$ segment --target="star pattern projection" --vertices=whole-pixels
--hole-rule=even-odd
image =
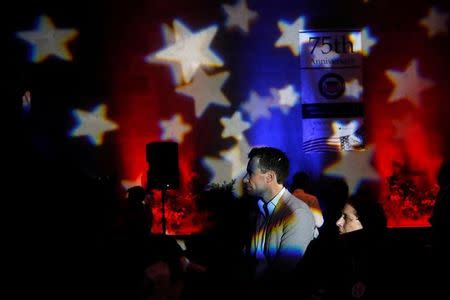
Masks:
[[[117,130],[119,128],[118,124],[106,118],[107,108],[106,104],[100,104],[94,108],[91,112],[78,109],[73,110],[73,115],[78,121],[78,125],[71,131],[70,136],[75,137],[86,136],[91,144],[98,146],[103,144],[104,134],[109,131]]]
[[[405,71],[402,72],[391,70],[386,71],[386,75],[391,81],[395,85],[394,90],[390,96],[387,102],[395,102],[404,98],[408,99],[416,108],[420,105],[420,94],[425,90],[433,86],[434,82],[431,80],[421,77],[420,76],[418,70],[418,60],[414,58],[408,65]]]
[[[360,126],[358,120],[353,120],[347,124],[345,124],[342,122],[336,121],[332,123],[332,129],[333,133],[327,140],[327,144],[334,146],[338,146],[340,150],[348,151],[362,146],[362,139],[356,135],[356,133]]]
[[[185,99],[181,95],[171,98],[182,106],[173,102],[156,101],[151,127],[139,132],[135,142],[148,137],[184,139],[182,154],[188,153],[207,166],[201,170],[209,182],[228,182],[233,177],[239,178],[247,160],[241,149],[246,147],[243,142],[264,144],[288,148],[289,155],[301,161],[308,159],[289,144],[257,130],[273,121],[281,125],[276,130],[292,129],[291,122],[301,122],[301,116],[293,108],[299,101],[297,92],[303,87],[297,75],[299,64],[298,32],[304,28],[309,18],[323,13],[323,6],[300,2],[299,5],[283,7],[284,2],[265,4],[271,1],[202,1],[202,5],[184,3],[182,7],[175,5],[168,11],[164,1],[152,1],[151,10],[138,12],[139,8],[129,6],[125,11],[119,11],[122,6],[110,6],[113,18],[99,18],[107,21],[102,28],[108,36],[127,35],[131,45],[142,45],[149,48],[130,51],[127,47],[105,48],[104,52],[86,52],[84,58],[96,60],[98,57],[93,55],[121,57],[121,65],[130,65],[130,61],[137,70],[139,79],[150,73],[155,82],[144,91],[125,88],[128,97],[114,97],[118,113],[123,106],[148,107],[147,97],[141,97],[141,91],[151,95],[172,94],[175,91],[192,98]],[[410,2],[414,14],[408,17],[405,24],[417,39],[398,31],[398,16],[404,11],[403,5],[391,1],[389,10],[383,10],[385,3],[372,0],[370,6],[351,1],[336,12],[340,17],[347,16],[350,23],[363,21],[368,25],[361,31],[362,52],[368,73],[378,78],[379,72],[393,83],[388,94],[377,93],[385,90],[382,81],[363,91],[369,94],[368,101],[377,101],[377,105],[369,106],[374,109],[367,112],[369,118],[378,119],[380,112],[401,118],[396,105],[386,105],[397,100],[409,105],[409,101],[417,108],[414,113],[416,123],[425,123],[417,129],[434,128],[435,120],[442,120],[425,114],[433,111],[424,105],[429,100],[432,108],[445,106],[446,89],[440,76],[448,62],[446,55],[433,57],[448,42],[448,12],[429,5],[430,1]],[[26,64],[45,62],[49,58],[70,61],[78,56],[71,48],[73,42],[82,49],[90,49],[93,40],[89,37],[78,40],[75,28],[57,28],[48,16],[38,16],[36,27],[19,27],[25,22],[33,21],[27,18],[35,12],[30,8],[21,18],[8,20],[16,42],[34,56],[21,58]],[[72,137],[86,137],[88,141],[82,145],[94,149],[91,144],[101,145],[107,132],[120,127],[106,117],[106,105],[90,111],[75,110],[72,113],[79,123],[70,125]],[[368,132],[376,133],[368,137],[379,148],[397,147],[405,159],[429,155],[427,143],[417,143],[420,147],[414,149],[403,145],[416,138],[409,128],[405,133],[398,124],[388,124],[397,128],[369,128]],[[327,168],[328,173],[348,177],[352,191],[362,175],[363,179],[378,177],[370,165],[371,150],[340,153],[343,160]],[[304,132],[323,130],[329,133],[321,140],[325,143],[331,135],[336,142],[325,151],[346,149],[359,136],[357,128],[352,128],[350,120],[331,120],[322,126],[303,126]],[[41,65],[24,80],[42,88],[39,92],[45,97],[47,92],[38,80],[45,80],[49,65],[54,71],[77,77],[84,68],[71,68],[64,71],[68,64]],[[209,120],[210,114],[215,116],[208,137],[213,142],[196,144],[196,139],[188,143],[186,133],[196,137],[198,116]],[[69,22],[75,20],[78,28],[92,28],[89,19],[75,14],[64,20],[67,15],[57,9],[51,10],[57,26],[76,27]],[[123,95],[123,87],[129,86],[130,76],[122,76],[114,63],[110,65],[114,82],[120,83],[113,89]],[[354,80],[346,83],[346,99],[361,96],[361,83]],[[138,166],[128,163],[122,167],[128,173],[131,185],[139,184],[139,179],[133,181]],[[119,131],[108,136],[108,146],[129,147],[122,144]],[[322,174],[327,158],[311,165],[311,171]],[[436,95],[444,96],[423,99],[426,90],[436,83]],[[377,165],[381,168],[390,165],[392,158],[380,155]],[[161,32],[159,38],[145,41],[142,32]],[[148,64],[164,64],[172,72],[173,80],[166,84],[169,79],[164,69]],[[399,44],[410,45],[412,51],[404,51],[403,47],[390,47],[394,39]],[[345,129],[332,131],[332,121],[340,121]],[[128,117],[121,118],[120,128],[134,124]],[[322,25],[319,18],[309,28],[319,28],[334,19],[327,19]],[[95,87],[95,91],[109,93],[109,85]],[[208,80],[223,76],[213,89]],[[133,27],[122,27],[120,20],[129,20]],[[30,101],[24,97],[23,110],[29,109]],[[190,122],[189,125],[173,116],[177,114]],[[402,60],[393,60],[388,57],[406,57],[403,65]],[[91,93],[90,85],[79,93]],[[282,116],[272,109],[279,108],[286,115]],[[435,128],[437,136],[447,129]],[[231,34],[226,30],[237,29],[239,34]],[[302,132],[286,132],[294,137]],[[311,152],[321,152],[322,144]],[[208,104],[221,104],[217,110]],[[68,103],[69,107],[80,107],[75,103]],[[75,78],[62,78],[67,83]],[[186,24],[179,19],[179,15],[186,19]],[[388,138],[403,138],[394,142]],[[433,43],[423,41],[433,38]],[[364,127],[378,122],[369,122]],[[336,16],[331,10],[330,17]],[[427,68],[422,63],[430,63]],[[77,95],[69,98],[75,100]],[[413,53],[421,56],[410,56]],[[422,73],[418,69],[420,63]]]
[[[305,17],[301,16],[294,21],[294,22],[290,24],[282,20],[278,21],[277,25],[282,34],[280,38],[275,42],[275,47],[289,47],[291,51],[294,56],[299,56],[299,30],[303,30],[305,26]]]
[[[259,16],[257,12],[253,11],[248,8],[246,0],[239,0],[234,6],[227,4],[223,4],[222,6],[227,16],[225,24],[226,28],[230,29],[234,28],[238,28],[245,34],[249,33],[249,29],[250,23],[255,21]]]
[[[341,158],[338,162],[324,169],[324,173],[331,176],[341,177],[345,179],[348,185],[350,193],[355,193],[357,190],[361,181],[366,180],[378,181],[380,179],[378,174],[371,164],[371,160],[374,152],[374,146],[369,146],[365,151],[356,151],[340,152]]]
[[[167,120],[161,120],[159,123],[160,128],[162,129],[161,138],[163,140],[170,140],[178,142],[180,144],[183,142],[185,134],[191,131],[191,126],[184,123],[181,114],[174,114],[171,119]]]
[[[419,21],[419,25],[424,26],[427,31],[428,38],[432,38],[439,34],[443,34],[448,35],[448,26],[449,14],[441,12],[435,7],[431,7],[428,13],[428,15]]]
[[[221,136],[224,138],[230,137],[234,137],[238,140],[242,139],[243,135],[243,132],[250,128],[251,126],[250,122],[246,122],[242,119],[242,115],[240,111],[236,111],[232,116],[231,118],[224,117],[220,118],[220,121],[224,128],[224,129]]]
[[[181,66],[178,62],[166,61],[162,61],[157,59],[153,53],[145,56],[145,61],[148,63],[158,63],[167,65],[170,69],[172,76],[173,82],[174,80],[175,85],[179,85],[183,83],[183,78]],[[174,44],[176,40],[175,39],[175,31],[170,26],[166,24],[161,24],[161,30],[164,42],[164,46],[167,47]],[[182,23],[177,20],[173,20],[173,27],[178,29],[178,32],[188,32],[188,30]]]
[[[354,79],[348,82],[345,82],[345,96],[357,99],[359,99],[363,91],[363,87],[360,84],[358,79]]]
[[[176,91],[179,93],[193,98],[195,102],[195,114],[198,119],[201,116],[210,104],[214,103],[220,105],[226,106],[230,106],[230,103],[226,96],[221,91],[222,86],[229,76],[229,72],[223,72],[209,76],[201,68],[196,74],[193,79],[192,83],[176,88]]]
[[[16,32],[16,36],[21,39],[29,43],[32,47],[31,61],[35,63],[40,63],[47,59],[48,57],[53,56],[63,60],[72,61],[73,58],[67,44],[77,37],[78,33],[77,29],[57,29],[50,18],[46,15],[42,15],[38,18],[36,30]]]
[[[187,26],[184,25],[180,20],[176,24],[174,21],[174,30],[175,42],[163,49],[158,51],[153,55],[151,54],[155,60],[159,61],[172,62],[178,63],[181,67],[182,75],[185,82],[190,82],[194,75],[201,66],[214,67],[219,67],[223,66],[223,60],[208,48],[217,33],[218,27],[214,25],[206,28],[196,33],[192,33]]]

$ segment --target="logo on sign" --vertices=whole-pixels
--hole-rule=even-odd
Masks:
[[[342,76],[339,75],[335,73],[328,73],[324,75],[320,78],[319,85],[319,90],[321,95],[327,99],[336,99],[340,97],[344,94],[345,90],[345,82]]]

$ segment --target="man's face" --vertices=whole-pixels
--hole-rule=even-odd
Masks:
[[[259,164],[259,158],[253,157],[248,163],[247,168],[247,172],[243,179],[244,187],[245,191],[250,195],[258,197],[262,197],[263,193],[267,190],[267,173],[262,173]]]

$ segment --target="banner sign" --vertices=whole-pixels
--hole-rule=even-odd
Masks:
[[[364,148],[364,129],[362,91],[362,42],[360,30],[341,30],[335,31],[313,30],[301,30],[299,34],[301,90],[303,133],[303,151],[308,152],[337,151],[358,150]]]

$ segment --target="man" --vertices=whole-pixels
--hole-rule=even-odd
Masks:
[[[245,191],[250,195],[258,198],[258,204],[259,210],[256,217],[256,227],[251,238],[250,255],[255,259],[255,279],[265,281],[281,280],[290,276],[285,276],[295,269],[308,245],[313,238],[315,225],[314,218],[307,204],[292,195],[284,186],[284,182],[288,175],[289,169],[289,161],[285,153],[275,148],[269,147],[253,148],[248,155],[249,160],[246,174],[243,180]]]

